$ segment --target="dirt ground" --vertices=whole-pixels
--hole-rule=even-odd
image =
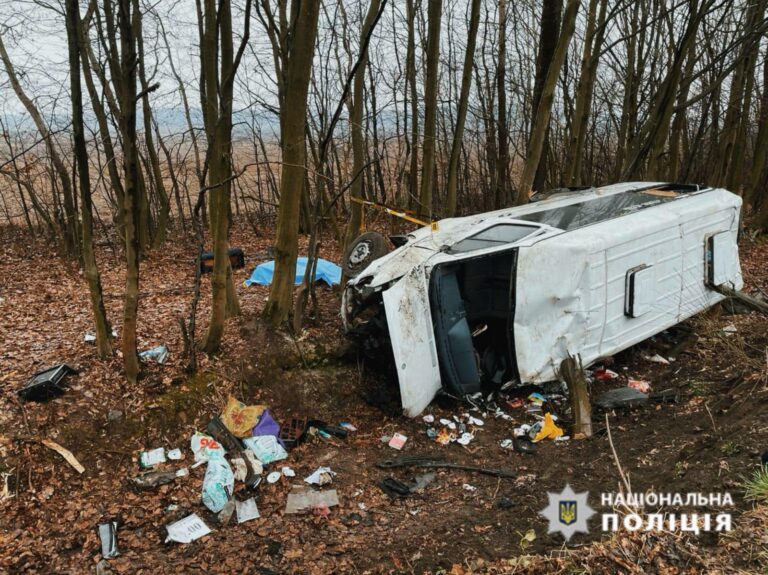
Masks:
[[[296,337],[266,328],[258,318],[269,290],[241,285],[252,268],[266,257],[271,231],[245,226],[235,229],[232,245],[245,248],[247,267],[234,273],[244,314],[229,322],[221,356],[201,359],[199,373],[185,375],[178,316],[188,312],[193,280],[194,243],[179,238],[141,262],[140,348],[168,345],[171,359],[163,366],[147,365],[139,387],[124,384],[120,358],[99,362],[92,345],[82,340],[91,323],[87,291],[82,275],[52,255],[45,242],[5,230],[0,243],[0,414],[0,491],[0,571],[15,573],[93,573],[102,558],[96,525],[113,518],[118,524],[119,557],[108,560],[113,573],[748,573],[767,572],[767,511],[744,500],[741,485],[768,447],[768,321],[756,313],[733,314],[722,305],[663,335],[610,358],[619,380],[595,382],[592,396],[636,378],[649,381],[654,391],[671,390],[672,401],[620,412],[595,412],[596,433],[590,440],[543,441],[533,456],[500,447],[518,425],[535,421],[523,408],[511,408],[505,403],[523,390],[496,401],[513,421],[444,396],[427,410],[439,419],[468,412],[484,421],[469,446],[439,445],[428,437],[424,421],[399,416],[396,386],[387,372],[362,361],[342,336],[336,291],[319,286],[317,312]],[[359,429],[344,440],[313,438],[291,451],[285,464],[296,470],[296,478],[259,486],[256,496],[261,518],[220,528],[200,500],[204,466],[166,486],[138,492],[127,481],[138,474],[137,452],[156,447],[183,448],[186,466],[193,462],[189,438],[221,410],[230,393],[247,403],[267,405],[278,420],[305,416],[331,423],[350,422]],[[599,493],[618,491],[620,478],[606,431],[606,420],[620,464],[636,492],[730,492],[734,500],[734,532],[715,534],[602,534],[597,516],[590,521],[590,534],[576,534],[566,547],[560,534],[547,534],[547,522],[539,513],[547,504],[547,493],[571,485],[576,492],[589,491],[591,507],[603,513]],[[388,476],[408,481],[425,469],[379,469],[375,463],[400,455],[424,454],[460,463],[512,471],[515,478],[500,478],[452,469],[440,470],[424,491],[405,498],[390,498],[376,484]],[[322,464],[332,467],[340,504],[327,515],[284,515],[287,491]],[[63,396],[46,403],[21,403],[14,394],[34,371],[63,361],[78,369]],[[120,334],[124,275],[118,251],[106,243],[98,248],[108,314]],[[741,243],[742,265],[748,289],[768,293],[768,243],[747,238]],[[167,524],[196,512],[214,532],[191,544],[164,543]],[[645,359],[675,344],[688,329],[695,335],[670,366]],[[86,469],[80,475],[58,455],[38,442],[49,437],[70,450]],[[381,441],[397,431],[409,438],[400,454]],[[205,333],[208,294],[204,279],[198,335]],[[338,261],[339,254],[325,250],[322,256]],[[237,497],[246,497],[239,483]]]

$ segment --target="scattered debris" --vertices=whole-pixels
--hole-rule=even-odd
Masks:
[[[446,445],[456,440],[457,438],[455,434],[450,432],[450,428],[444,427],[436,437],[436,442],[442,445]]]
[[[538,442],[547,439],[555,439],[564,435],[563,429],[555,424],[553,417],[551,413],[546,413],[543,422],[538,422],[542,424],[533,439],[534,442]],[[537,427],[535,426],[530,430],[532,431]]]
[[[637,390],[631,387],[625,387],[606,391],[595,399],[594,404],[606,410],[621,408],[634,408],[645,404],[648,400],[648,395]]]
[[[27,385],[17,391],[17,395],[22,399],[26,401],[38,401],[43,402],[59,396],[63,394],[64,390],[61,385],[66,377],[71,374],[78,372],[66,364],[60,364],[35,373],[31,378]]]
[[[501,509],[511,509],[515,505],[513,501],[513,500],[506,496],[501,496],[503,497],[500,497],[497,503],[497,507]]]
[[[397,450],[401,450],[407,441],[407,437],[404,435],[399,433],[395,433],[389,441],[388,446],[392,448]]]
[[[391,497],[406,497],[412,493],[411,487],[407,484],[399,480],[392,477],[389,477],[382,480],[377,484],[385,493]]]
[[[232,269],[241,269],[245,267],[245,258],[243,248],[228,248],[228,255]],[[214,252],[204,252],[201,254],[200,265],[200,269],[201,273],[212,273],[214,268]]]
[[[287,466],[282,466],[281,471],[282,475],[286,477],[295,477],[295,471],[291,468]]]
[[[521,538],[520,543],[520,547],[523,551],[528,547],[535,541],[536,537],[535,531],[532,529],[528,529],[525,534]]]
[[[291,449],[297,446],[304,438],[308,427],[306,419],[301,419],[293,418],[288,422],[282,424],[280,428],[279,439],[282,444],[288,449]]]
[[[221,511],[217,514],[216,519],[219,525],[223,527],[227,526],[231,518],[235,511],[236,503],[234,499],[229,499],[224,506]]]
[[[179,460],[183,460],[184,456],[183,452],[179,449],[177,448],[175,449],[169,450],[166,455],[169,460],[173,460],[175,461]]]
[[[421,467],[455,469],[459,470],[470,471],[492,476],[506,478],[512,478],[517,477],[515,473],[507,470],[486,468],[475,466],[461,464],[441,459],[433,458],[425,456],[410,456],[381,461],[376,464],[377,467],[386,469],[391,468],[415,466],[416,467]]]
[[[98,529],[101,545],[101,553],[103,559],[113,558],[119,555],[117,544],[117,534],[116,536],[117,524],[114,520],[107,523],[99,524]]]
[[[537,451],[538,447],[533,441],[526,437],[517,437],[512,439],[512,446],[514,450],[519,453],[528,454],[532,454]]]
[[[330,467],[320,467],[310,475],[303,480],[309,484],[321,486],[331,483],[336,473],[332,471]]]
[[[308,420],[308,431],[313,435],[317,434],[325,439],[330,439],[332,436],[341,439],[346,439],[348,435],[348,431],[340,426],[332,426],[321,420]]]
[[[524,407],[524,403],[523,399],[519,398],[515,398],[515,399],[508,401],[507,402],[507,406],[511,409],[515,409]]]
[[[464,483],[462,486],[463,490],[470,492],[474,492],[477,491],[477,487],[474,486],[470,484]]]
[[[84,342],[89,343],[95,343],[97,340],[97,336],[91,333],[86,333],[84,336]],[[111,333],[111,337],[113,338],[117,338],[118,336],[117,331],[113,328]]]
[[[241,502],[236,500],[235,503],[237,519],[238,524],[240,524],[260,517],[255,498],[251,498]]]
[[[648,381],[640,380],[634,380],[630,379],[626,385],[631,388],[646,394],[650,392],[650,384]]]
[[[85,469],[70,451],[54,441],[49,439],[40,440],[43,445],[57,452],[76,470],[81,474],[85,471]]]
[[[728,335],[732,335],[734,334],[738,331],[735,325],[731,324],[729,324],[729,325],[723,328],[722,327],[722,332],[726,333]]]
[[[600,380],[613,380],[618,378],[619,374],[609,369],[605,368],[600,368],[591,372],[591,376],[595,379]]]
[[[456,439],[456,442],[460,444],[465,446],[470,444],[470,442],[474,439],[474,435],[473,434],[468,432],[464,432],[461,436]]]
[[[270,473],[269,473],[266,478],[268,483],[273,484],[280,480],[280,479],[282,475],[280,471],[274,471]]]
[[[353,432],[357,432],[357,427],[352,424],[348,422],[339,422],[339,427],[347,431]]]
[[[532,427],[531,425],[527,424],[522,424],[522,425],[514,429],[513,434],[514,432],[514,437],[522,437],[527,436],[530,431]]]
[[[467,420],[467,424],[475,426],[480,427],[484,426],[484,421],[478,418],[476,418],[468,414],[464,414]]]
[[[146,451],[140,453],[139,462],[141,469],[148,469],[167,461],[164,447],[160,447],[152,450]]]
[[[650,356],[645,355],[644,358],[645,359],[651,362],[660,364],[665,365],[670,365],[670,361],[659,354],[654,354],[656,355]]]
[[[252,431],[257,425],[266,408],[260,405],[248,406],[231,396],[230,396],[220,418],[221,421],[230,433],[239,438],[245,438],[253,436]]]
[[[211,436],[197,432],[191,437],[191,448],[195,456],[195,461],[200,462],[204,462],[216,459],[223,459],[225,452],[224,448]]]
[[[173,482],[176,478],[188,475],[188,471],[186,467],[178,470],[160,471],[156,471],[145,473],[130,479],[131,483],[139,489],[152,489]]]
[[[180,543],[189,543],[211,533],[210,529],[197,514],[192,514],[180,520],[167,526],[168,535],[165,542],[174,541]]]
[[[123,416],[123,412],[119,410],[109,410],[108,414],[107,415],[107,420],[111,422],[120,420]]]
[[[144,361],[153,360],[159,365],[163,365],[167,361],[169,354],[169,350],[165,345],[161,345],[139,353],[139,358]]]
[[[287,514],[294,514],[309,510],[316,508],[327,508],[339,505],[338,495],[335,489],[320,491],[313,490],[308,486],[298,486],[294,485],[291,492],[288,494],[285,512]]]
[[[223,446],[225,451],[231,454],[241,452],[244,448],[244,442],[232,433],[218,416],[211,419],[206,427],[206,431],[220,444]]]
[[[279,442],[277,437],[269,435],[252,437],[243,440],[247,448],[254,452],[256,456],[263,464],[267,465],[273,462],[282,460],[287,458],[287,452]]]
[[[234,474],[235,480],[240,481],[245,481],[248,473],[248,470],[245,459],[240,457],[231,458],[230,462],[234,469]]]
[[[217,513],[222,510],[229,500],[233,493],[234,489],[234,475],[228,462],[223,458],[209,461],[203,482],[202,493],[202,500],[206,507],[212,512]]]
[[[264,409],[256,424],[251,431],[249,435],[256,436],[271,435],[279,438],[280,426],[272,416],[268,409]]]

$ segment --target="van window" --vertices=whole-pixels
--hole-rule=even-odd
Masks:
[[[515,224],[498,224],[454,244],[448,249],[449,253],[463,253],[501,246],[515,242],[528,236],[540,229],[534,226]]]

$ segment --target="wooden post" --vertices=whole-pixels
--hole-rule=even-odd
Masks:
[[[573,434],[574,439],[592,437],[591,407],[588,390],[588,383],[584,373],[580,358],[569,355],[570,356],[561,362],[559,375],[567,384],[569,391],[574,419]]]
[[[713,290],[721,294],[739,302],[753,310],[764,314],[768,314],[768,303],[752,297],[742,292],[733,289],[724,285],[711,287]]]

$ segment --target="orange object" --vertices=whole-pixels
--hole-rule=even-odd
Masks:
[[[550,413],[546,413],[545,415],[543,427],[535,437],[534,442],[540,441],[544,439],[555,439],[563,435],[564,433],[562,429],[556,425]]]
[[[221,417],[222,422],[231,433],[239,438],[250,437],[252,430],[256,425],[259,419],[266,408],[261,405],[247,406],[230,395]]]

